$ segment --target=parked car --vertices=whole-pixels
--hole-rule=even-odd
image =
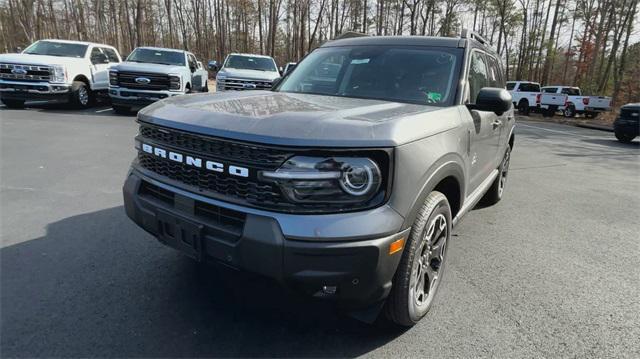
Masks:
[[[513,103],[520,114],[527,115],[532,111],[537,112],[540,107],[540,100],[541,92],[539,83],[527,81],[507,81],[506,86],[512,97]]]
[[[118,113],[127,113],[133,110],[138,110],[147,105],[163,98],[195,92],[208,92],[208,72],[197,59],[193,53],[186,51],[166,48],[146,47],[138,47],[130,54],[124,62],[111,68],[109,75],[110,86],[109,91],[114,111]]]
[[[274,59],[268,56],[251,54],[238,54],[234,53],[227,56],[221,68],[216,61],[210,62],[209,68],[213,71],[217,71],[216,80],[216,87],[217,91],[237,90],[262,90],[271,88],[275,79],[282,77]]]
[[[631,142],[636,137],[640,135],[640,103],[631,103],[625,105],[620,108],[620,112],[614,123],[614,132],[616,137],[620,142],[627,143]]]
[[[20,54],[0,54],[0,98],[5,105],[10,108],[23,108],[26,101],[34,100],[63,103],[68,103],[75,107],[85,108],[91,105],[99,94],[106,95],[109,84],[108,70],[111,65],[119,63],[121,59],[117,50],[108,45],[77,41],[57,40],[39,40],[28,47]]]
[[[327,42],[307,55],[291,74],[270,91],[233,92],[214,96],[176,97],[157,102],[139,112],[140,131],[135,141],[137,154],[123,188],[126,215],[162,242],[200,261],[219,261],[226,265],[270,277],[309,296],[332,300],[370,320],[383,310],[387,319],[400,326],[413,326],[427,313],[442,281],[453,226],[480,201],[492,206],[503,198],[514,140],[514,118],[511,95],[504,88],[504,74],[500,58],[480,36],[464,31],[462,38],[408,37],[359,37]],[[331,76],[335,67],[345,76]],[[318,69],[330,70],[319,78]]]
[[[558,94],[567,94],[567,99],[566,103],[558,108],[558,110],[562,111],[564,116],[570,118],[574,117],[578,114],[583,114],[588,118],[593,118],[597,117],[599,113],[606,111],[610,111],[611,98],[603,96],[583,96],[580,88],[567,86],[546,86],[542,88],[543,93]]]

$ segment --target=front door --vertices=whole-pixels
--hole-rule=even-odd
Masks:
[[[94,47],[91,51],[90,60],[92,64],[92,71],[93,83],[92,90],[104,90],[108,88],[109,82],[109,70],[110,64],[107,55],[102,52],[100,48]]]
[[[500,134],[501,129],[504,124],[503,116],[499,116],[492,112],[472,110],[465,110],[465,115],[468,126],[468,172],[470,175],[469,190],[468,194],[475,190],[491,173],[497,166],[497,162]],[[477,51],[472,51],[468,72],[469,99],[469,103],[475,103],[478,94],[481,88],[490,86],[487,61],[484,53]]]

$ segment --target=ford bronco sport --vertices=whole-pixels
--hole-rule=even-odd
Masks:
[[[229,92],[172,98],[156,102],[138,113],[139,133],[135,141],[137,154],[123,189],[127,215],[161,242],[202,261],[211,260],[276,279],[284,285],[314,297],[334,300],[352,312],[372,318],[382,311],[387,319],[401,326],[412,326],[427,313],[442,279],[452,227],[482,199],[489,206],[503,197],[514,139],[514,120],[511,97],[505,88],[500,58],[476,34],[464,32],[462,38],[409,37],[362,37],[331,41],[312,52],[270,91]]]

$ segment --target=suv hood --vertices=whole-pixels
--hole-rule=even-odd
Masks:
[[[137,117],[140,121],[200,134],[246,141],[278,145],[328,147],[392,147],[451,129],[459,124],[460,113],[456,106],[445,108],[385,101],[304,94],[285,93],[268,91],[233,91],[213,94],[202,94],[174,97],[159,101],[140,111]]]
[[[231,78],[243,79],[252,80],[261,80],[272,81],[281,76],[278,72],[243,69],[227,68],[223,68],[218,72],[217,76],[225,76]]]
[[[65,65],[75,63],[83,63],[85,58],[62,57],[58,56],[36,55],[24,54],[0,54],[0,62],[3,62],[19,64],[40,65],[46,66],[51,65]]]
[[[123,62],[119,64],[111,67],[111,69],[115,69],[121,71],[143,72],[147,72],[163,74],[174,73],[179,73],[183,71],[186,67],[182,66],[157,64],[149,63],[127,62]]]

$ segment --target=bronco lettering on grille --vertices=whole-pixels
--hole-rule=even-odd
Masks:
[[[223,173],[225,172],[225,165],[222,163],[183,154],[147,144],[142,143],[141,147],[143,152],[165,159],[202,169],[203,167],[207,170],[215,172]],[[230,175],[241,177],[249,177],[249,169],[242,167],[231,165],[226,168],[226,172]]]

